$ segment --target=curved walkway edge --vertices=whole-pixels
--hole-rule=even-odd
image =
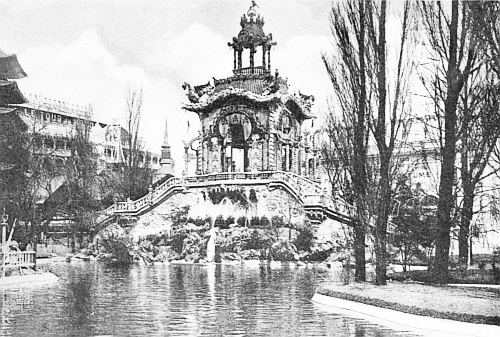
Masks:
[[[3,278],[0,278],[0,287],[21,285],[25,284],[46,283],[54,282],[58,281],[58,277],[50,272],[35,274],[29,275],[15,276],[11,276]]]
[[[407,331],[425,336],[456,336],[479,337],[496,337],[500,336],[500,326],[480,324],[476,324],[416,315],[401,312],[394,310],[382,308],[357,302],[355,302],[315,293],[311,301],[335,313],[357,318],[365,319],[373,323],[383,325],[397,331]]]

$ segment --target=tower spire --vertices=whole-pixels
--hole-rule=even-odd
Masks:
[[[161,165],[159,172],[161,175],[166,175],[168,174],[173,175],[174,173],[174,160],[172,159],[170,147],[168,137],[168,120],[166,117],[165,122],[165,130],[163,143],[161,147],[162,148],[161,152],[160,167]]]
[[[168,135],[168,118],[166,118],[165,121],[165,129],[164,138],[162,146],[162,148],[165,147],[171,147],[169,146]]]

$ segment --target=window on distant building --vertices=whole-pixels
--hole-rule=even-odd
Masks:
[[[64,149],[65,147],[65,142],[62,140],[57,140],[56,143],[56,149]]]
[[[38,149],[42,147],[42,142],[41,138],[37,137],[33,139],[33,143],[36,149],[37,147]]]

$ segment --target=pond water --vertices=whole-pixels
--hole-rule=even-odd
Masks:
[[[316,287],[332,278],[328,270],[317,268],[291,268],[284,266],[275,268],[268,265],[247,266],[215,265],[211,266],[185,265],[146,266],[138,265],[122,268],[97,262],[51,264],[50,269],[61,278],[58,283],[47,285],[33,285],[0,290],[2,297],[0,301],[0,336],[262,336],[411,336],[392,331],[365,321],[330,313],[310,301]]]

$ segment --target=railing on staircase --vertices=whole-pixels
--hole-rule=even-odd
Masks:
[[[349,215],[352,211],[351,206],[340,198],[331,199],[318,183],[296,174],[290,172],[276,171],[264,171],[262,172],[227,172],[201,175],[182,177],[173,177],[151,190],[148,194],[141,198],[134,201],[117,202],[103,212],[98,222],[102,222],[109,218],[115,214],[124,214],[137,215],[162,201],[168,193],[173,191],[175,188],[184,189],[198,187],[207,187],[213,185],[221,185],[222,182],[226,181],[231,184],[252,185],[274,183],[280,183],[285,185],[292,193],[296,195],[305,206],[309,205],[325,207],[333,211]]]

